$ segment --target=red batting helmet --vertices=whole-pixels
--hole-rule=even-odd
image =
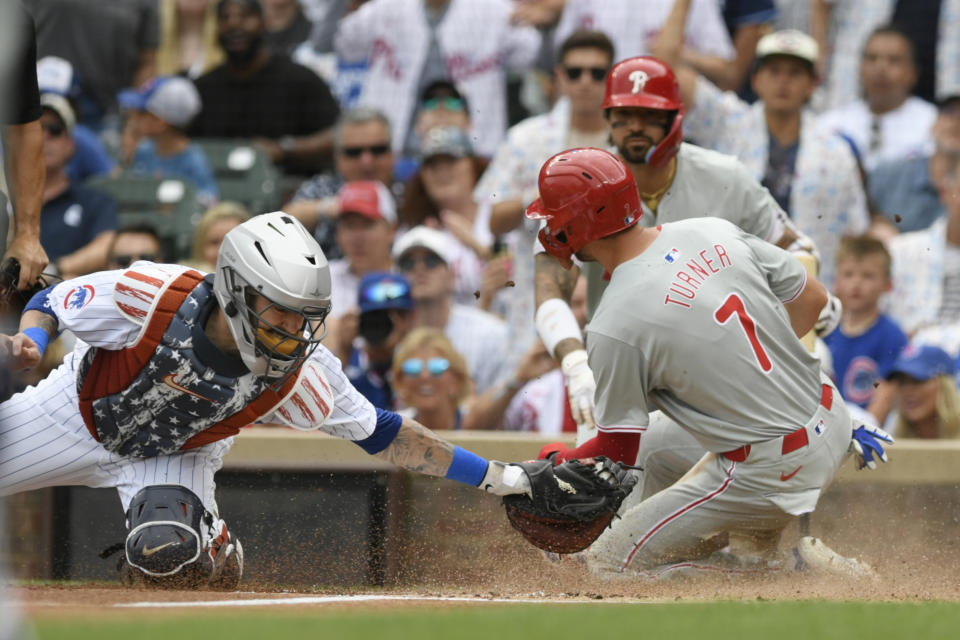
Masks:
[[[654,166],[662,166],[676,154],[682,141],[682,122],[685,111],[678,83],[674,74],[669,66],[657,58],[644,56],[631,58],[620,62],[613,67],[606,77],[606,91],[602,108],[607,109],[619,107],[640,107],[676,112],[669,130],[660,143],[650,149],[646,159],[647,163]]]
[[[629,227],[636,223],[642,215],[640,195],[633,177],[621,160],[607,151],[594,148],[582,148],[564,151],[550,158],[541,168],[538,184],[541,196],[526,208],[527,218],[546,220],[539,233],[539,238],[547,252],[560,260],[566,269],[571,266],[571,256],[587,244]]]

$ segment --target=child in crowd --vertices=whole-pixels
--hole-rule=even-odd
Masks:
[[[138,89],[121,92],[118,97],[121,106],[132,110],[138,134],[143,137],[137,147],[129,168],[130,172],[157,177],[185,179],[197,187],[197,199],[203,206],[210,206],[216,203],[219,197],[217,185],[207,158],[202,149],[191,143],[185,131],[201,109],[200,97],[193,83],[188,79],[176,76],[161,76],[150,81]]]
[[[907,341],[905,334],[893,320],[879,312],[878,302],[882,294],[892,289],[890,276],[891,260],[889,253],[880,241],[866,236],[843,239],[837,254],[836,294],[843,304],[843,318],[840,327],[824,339],[831,352],[836,383],[846,402],[865,408],[872,397],[876,383],[884,378],[890,365],[894,362]]]

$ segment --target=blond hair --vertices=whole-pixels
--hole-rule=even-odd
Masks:
[[[457,399],[458,404],[462,403],[472,392],[472,382],[468,372],[465,359],[455,348],[443,332],[437,329],[428,327],[419,327],[411,331],[398,345],[394,354],[392,366],[393,381],[398,381],[403,374],[401,365],[416,352],[422,349],[431,348],[440,352],[450,363],[450,369],[461,381]]]
[[[207,209],[195,227],[190,260],[192,266],[201,267],[204,263],[204,246],[206,236],[213,224],[223,219],[235,219],[241,223],[245,222],[251,218],[251,213],[245,206],[237,202],[229,201],[223,201]],[[216,265],[205,265],[212,268]],[[209,267],[208,272],[213,270]]]
[[[161,38],[156,54],[156,75],[176,75],[186,70],[181,66],[180,53],[180,41],[179,18],[177,11],[177,0],[162,0],[160,11],[160,28]],[[210,0],[205,15],[202,29],[203,51],[203,65],[201,73],[205,73],[213,68],[222,64],[225,59],[225,54],[218,42],[217,31],[216,0]]]
[[[939,375],[938,380],[939,384],[935,412],[940,429],[938,438],[945,439],[957,439],[960,435],[960,394],[958,394],[955,379],[949,375]],[[894,437],[917,437],[912,425],[900,414],[897,418],[894,430]]]
[[[840,264],[843,260],[850,259],[861,260],[868,257],[875,256],[882,257],[884,274],[889,279],[891,275],[891,267],[892,261],[891,256],[883,242],[869,235],[863,235],[854,237],[846,237],[842,239],[836,254],[836,264]]]

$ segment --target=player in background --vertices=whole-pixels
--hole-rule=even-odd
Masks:
[[[732,157],[682,142],[684,107],[677,81],[672,70],[660,60],[650,57],[638,57],[622,61],[613,67],[606,79],[606,95],[602,106],[609,124],[610,140],[630,172],[641,194],[645,212],[639,224],[650,227],[665,222],[710,216],[724,218],[761,239],[793,251],[814,252],[810,241],[799,233],[768,191],[757,182],[742,163]],[[568,303],[580,269],[565,270],[549,252],[536,255],[535,278],[536,329],[548,350],[561,362],[574,419],[579,424],[578,443],[592,435],[593,396],[596,387],[579,330]],[[582,266],[588,281],[588,317],[592,314],[606,286],[606,273],[597,263]],[[840,321],[837,313],[832,322]]]
[[[17,335],[0,335],[0,361],[13,369],[36,367],[48,342],[67,329],[79,339],[76,347],[47,379],[0,404],[0,495],[63,484],[117,488],[128,523],[123,576],[139,582],[233,589],[240,583],[243,563],[242,546],[220,517],[214,495],[214,476],[240,428],[255,422],[277,422],[302,430],[318,430],[356,442],[363,450],[407,469],[473,484],[498,495],[529,492],[529,482],[520,467],[484,459],[442,440],[413,420],[376,408],[348,383],[340,363],[320,342],[330,308],[331,282],[327,262],[318,244],[299,222],[281,211],[255,217],[226,234],[213,275],[181,266],[139,261],[122,270],[100,272],[60,283],[35,295],[24,310]]]
[[[778,566],[776,555],[780,534],[793,517],[813,511],[821,492],[850,451],[858,452],[862,465],[874,466],[873,453],[885,461],[882,444],[893,440],[884,431],[854,423],[839,393],[799,339],[813,328],[829,295],[791,254],[721,219],[685,220],[644,228],[640,193],[628,168],[612,154],[598,149],[579,149],[560,153],[544,164],[539,181],[540,198],[527,208],[528,217],[544,221],[539,237],[545,249],[563,269],[571,269],[573,256],[610,274],[608,287],[585,331],[589,366],[597,375],[597,436],[572,450],[559,443],[543,453],[558,461],[602,455],[632,463],[652,411],[657,408],[693,437],[708,452],[681,480],[626,510],[587,551],[588,565],[602,575],[636,570],[647,576],[658,576],[706,560],[706,568],[717,569],[712,554],[736,539],[737,560],[763,571]],[[851,573],[870,571],[857,561],[838,556],[814,538],[804,537],[797,548],[803,560],[845,564]]]

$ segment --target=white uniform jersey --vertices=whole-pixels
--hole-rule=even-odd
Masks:
[[[721,220],[707,219],[666,224],[651,246],[639,256],[621,265],[613,273],[606,293],[587,329],[587,346],[598,389],[595,417],[601,431],[639,431],[650,422],[648,413],[656,407],[691,432],[708,451],[723,452],[788,434],[806,423],[816,410],[821,381],[817,362],[794,335],[784,304],[799,297],[806,284],[806,270],[788,253]]]
[[[645,208],[639,224],[649,227],[691,218],[716,217],[726,219],[745,231],[769,243],[776,243],[791,226],[787,216],[766,188],[759,184],[743,164],[733,157],[693,145],[684,143],[678,152],[676,173],[673,182],[662,198],[655,213]],[[583,271],[588,280],[588,312],[592,315],[606,286],[603,269],[596,263],[584,264]]]

